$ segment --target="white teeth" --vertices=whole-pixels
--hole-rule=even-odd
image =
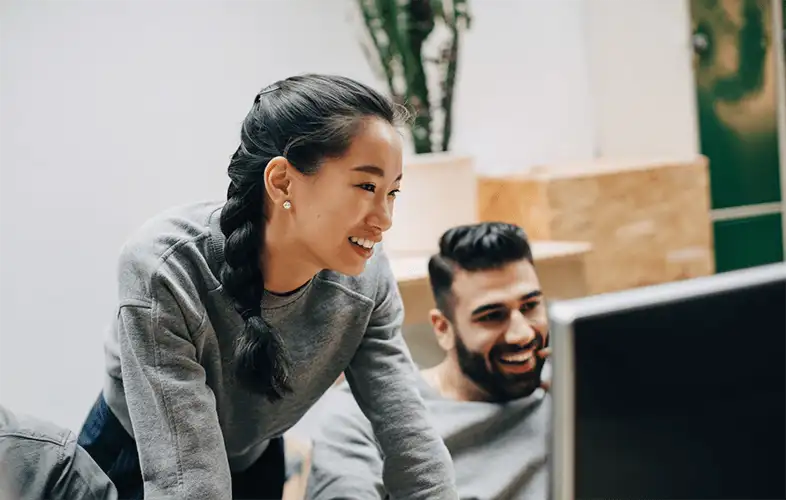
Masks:
[[[354,236],[349,238],[351,242],[356,244],[367,249],[372,249],[375,243],[372,241],[367,239],[355,237]]]
[[[533,355],[532,351],[522,351],[524,352],[512,353],[507,353],[500,356],[501,359],[506,362],[516,363],[520,363],[527,362]]]

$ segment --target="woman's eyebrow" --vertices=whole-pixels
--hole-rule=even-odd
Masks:
[[[352,170],[355,171],[363,172],[380,177],[384,177],[385,173],[383,169],[377,166],[373,165],[364,165],[353,168]],[[402,179],[403,173],[396,178],[396,182]]]

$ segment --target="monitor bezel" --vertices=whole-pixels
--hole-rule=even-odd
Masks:
[[[777,263],[686,280],[568,300],[556,301],[548,305],[551,341],[553,347],[552,378],[553,423],[550,438],[552,446],[550,461],[550,499],[555,500],[575,500],[575,472],[574,466],[575,438],[575,394],[574,325],[578,321],[615,313],[668,304],[714,294],[781,282],[786,286],[786,263]]]

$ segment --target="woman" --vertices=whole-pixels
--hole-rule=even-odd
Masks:
[[[125,246],[120,261],[118,314],[107,343],[107,375],[105,385],[82,430],[79,442],[116,483],[120,497],[189,499],[280,498],[285,478],[282,436],[344,371],[386,455],[386,484],[394,498],[456,498],[453,471],[447,449],[427,422],[424,406],[415,391],[413,366],[401,334],[402,304],[389,265],[378,245],[389,226],[402,171],[402,143],[396,130],[393,104],[371,89],[347,78],[307,74],[283,80],[260,92],[242,126],[241,143],[228,165],[230,182],[226,203],[185,206],[163,214],[147,223]]]

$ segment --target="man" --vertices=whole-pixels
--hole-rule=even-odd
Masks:
[[[72,499],[87,500],[117,500],[116,488],[107,476],[84,450],[78,445],[75,434],[68,430],[31,417],[18,416],[0,405],[0,499],[5,500],[68,500]]]
[[[552,405],[542,378],[549,334],[546,310],[527,238],[521,227],[502,223],[483,223],[450,229],[441,237],[439,254],[433,256],[429,263],[430,282],[437,307],[429,315],[438,343],[447,355],[437,366],[422,371],[417,386],[431,413],[432,420],[450,450],[455,466],[458,488],[461,499],[545,499],[547,495],[547,435]],[[310,500],[384,498],[384,463],[369,424],[355,403],[348,388],[344,384],[329,392],[318,407],[320,426],[314,436],[307,495]]]

